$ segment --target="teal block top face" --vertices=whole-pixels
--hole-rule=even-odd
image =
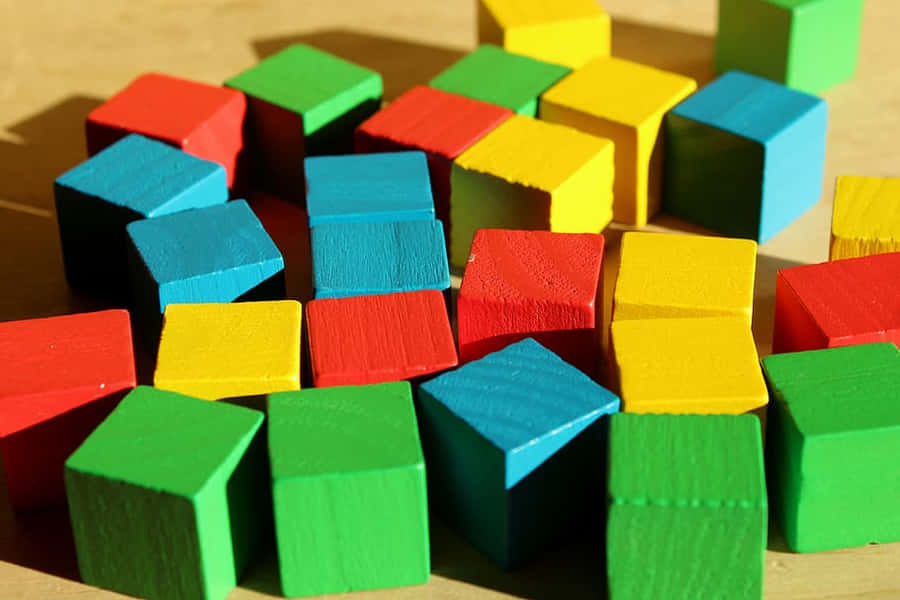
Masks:
[[[194,497],[217,475],[230,475],[265,419],[261,412],[221,402],[211,402],[140,385],[129,393],[109,416],[66,461],[66,470],[73,470],[185,497]]]
[[[305,171],[307,191],[306,199],[310,227],[336,223],[424,220],[434,219],[434,204],[427,162],[424,152],[403,152],[312,157],[305,160]]]
[[[378,73],[307,45],[296,44],[262,61],[255,66],[227,80],[225,85],[243,92],[250,96],[278,106],[302,116],[305,135],[310,135],[354,107],[368,100],[381,98],[383,91],[382,78]]]
[[[132,133],[60,176],[55,183],[58,190],[62,188],[98,198],[113,205],[128,209],[144,217],[154,217],[191,208],[197,208],[226,203],[228,196],[225,169],[221,165],[195,157],[163,143]]]
[[[299,477],[390,469],[401,467],[422,467],[424,463],[410,385],[407,381],[381,384],[316,388],[268,395],[268,438],[272,478],[276,480]]]
[[[452,65],[432,80],[429,85],[434,88],[505,107],[525,116],[536,116],[537,100],[542,93],[571,72],[570,68],[509,52],[495,45],[484,44]]]
[[[588,377],[531,338],[523,340],[422,384],[420,389],[487,440],[505,456],[506,466],[505,483],[507,489],[512,487],[603,415],[618,412],[620,403],[617,396],[594,382]]]

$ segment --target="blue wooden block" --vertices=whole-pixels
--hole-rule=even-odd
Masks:
[[[156,218],[133,222],[126,227],[130,241],[129,267],[135,316],[150,344],[158,337],[162,314],[169,303],[196,303],[229,302],[237,300],[272,300],[284,298],[284,262],[281,254],[245,200],[237,200],[226,204],[187,211]]]
[[[403,221],[434,218],[434,205],[427,162],[423,151],[312,157],[305,160],[305,168],[307,191],[307,205],[310,227],[334,223]]]
[[[673,109],[666,117],[666,142],[664,209],[671,214],[730,236],[748,238],[763,243],[785,228],[818,201],[822,192],[828,107],[822,99],[746,73],[732,71],[723,75]]]
[[[60,176],[54,183],[54,194],[67,278],[73,286],[122,297],[126,291],[121,284],[127,279],[126,243],[125,226],[132,221],[159,216],[179,211],[225,203],[228,198],[225,169],[221,165],[195,157],[165,144],[133,133]]]
[[[389,293],[430,289],[448,290],[451,284],[443,227],[440,220],[335,224],[312,227],[311,234],[312,269],[315,298],[329,298]]]
[[[602,486],[605,444],[606,415],[619,411],[620,399],[529,337],[421,385],[418,391],[420,426],[428,469],[430,500],[446,520],[495,562],[507,569],[519,565],[594,515],[602,504]]]

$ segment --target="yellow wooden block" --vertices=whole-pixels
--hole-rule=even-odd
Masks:
[[[853,176],[841,176],[837,178],[834,200],[831,235],[830,260],[858,257],[900,251],[900,178],[888,178]]]
[[[613,320],[655,319],[666,318],[730,316],[742,318],[747,325],[751,324],[757,243],[751,240],[690,235],[635,232],[626,232],[622,237],[620,267],[613,298]]]
[[[541,119],[574,127],[588,133],[612,139],[616,145],[616,171],[614,221],[643,226],[659,209],[661,203],[664,145],[660,127],[665,113],[697,89],[694,79],[625,60],[613,58],[599,58],[573,72],[543,94],[540,101],[539,114]]]
[[[300,389],[301,304],[295,301],[268,301],[221,304],[172,304],[166,307],[154,380],[155,387],[210,400],[263,394]]]
[[[509,51],[530,56],[545,61],[573,67],[580,67],[593,58],[610,55],[611,25],[610,18],[600,7],[595,0],[480,0],[478,15],[479,43],[492,43],[503,47]]]
[[[451,208],[450,259],[452,264],[461,266],[466,263],[476,229],[489,228],[528,229],[572,233],[600,233],[611,220],[614,159],[613,142],[568,128],[517,115],[507,120],[460,155],[453,164],[451,175]]]
[[[753,411],[767,404],[768,396],[751,330],[745,319],[730,317],[719,318],[657,319],[613,322],[611,333],[616,373],[624,412],[653,413],[737,414]]]

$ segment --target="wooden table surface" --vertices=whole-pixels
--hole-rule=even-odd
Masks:
[[[69,292],[64,280],[51,191],[53,178],[84,158],[83,120],[87,112],[139,74],[152,69],[216,84],[293,41],[305,41],[380,71],[385,79],[387,100],[428,79],[475,46],[475,0],[290,0],[265,2],[249,0],[156,0],[140,2],[85,0],[0,0],[0,321],[67,313],[97,307],[96,301]],[[869,0],[866,7],[859,72],[856,79],[826,93],[830,113],[825,192],[820,203],[780,236],[760,248],[754,328],[762,354],[770,347],[775,273],[788,265],[826,260],[833,180],[837,174],[900,175],[900,1]],[[502,573],[439,523],[433,524],[433,576],[427,586],[352,595],[357,598],[429,598],[452,600],[503,598],[596,598],[602,562],[589,533],[516,574]],[[715,25],[715,0],[605,0],[604,5],[613,16],[613,53],[696,77],[701,84],[711,80]],[[71,537],[64,510],[12,516],[0,483],[0,599],[107,599],[124,597],[79,584]],[[802,556],[787,551],[778,533],[773,530],[766,559],[766,598],[773,600],[859,600],[900,598],[900,543]],[[254,200],[288,258],[289,293],[303,300],[309,293],[303,256],[303,214],[276,199]],[[252,568],[231,599],[265,598],[278,591],[271,557]],[[607,290],[614,280],[620,231],[612,228],[606,274]],[[698,230],[663,215],[652,223],[653,229]]]

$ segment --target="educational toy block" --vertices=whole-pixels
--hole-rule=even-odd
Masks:
[[[443,293],[434,290],[314,300],[306,304],[306,314],[313,385],[317,387],[378,383],[415,378],[447,370],[457,365],[457,356]]]
[[[896,458],[900,453],[900,405],[897,401],[897,391],[900,386],[900,353],[894,344],[881,343],[769,356],[763,362],[772,393],[768,442],[771,495],[774,515],[789,547],[797,552],[813,552],[878,543],[900,541],[900,520],[896,508],[896,500],[900,495],[900,467]]]
[[[824,100],[745,73],[729,71],[674,108],[666,117],[665,173],[663,210],[676,216],[730,236],[753,239],[762,243],[772,238],[818,201],[822,191],[827,120],[827,106]]]
[[[460,362],[465,363],[501,349],[509,344],[530,336],[590,376],[597,376],[602,356],[600,331],[602,304],[602,287],[601,272],[604,244],[604,236],[597,234],[569,234],[535,231],[484,229],[476,233],[457,299],[457,319]]]
[[[620,265],[614,293],[612,320],[729,316],[742,317],[749,326],[752,318],[757,245],[754,241],[694,235],[635,232],[627,232],[622,236]]]
[[[355,151],[359,153],[386,152],[406,150],[420,150],[426,152],[437,218],[445,225],[445,234],[450,225],[451,163],[464,151],[513,114],[509,109],[424,86],[416,86],[406,92],[361,125],[356,132]]]
[[[693,79],[626,60],[611,58],[600,58],[592,61],[563,79],[540,97],[540,115],[543,120],[570,126],[590,134],[611,139],[615,144],[614,221],[642,226],[659,211],[662,199],[664,139],[660,132],[663,116],[675,105],[697,89]]]
[[[130,240],[129,255],[132,296],[136,317],[149,342],[155,341],[166,306],[171,303],[199,303],[230,302],[236,300],[275,300],[285,298],[284,262],[280,252],[246,202],[238,200],[226,204],[187,211],[131,223],[126,228]]]
[[[310,233],[312,271],[315,298],[330,298],[433,289],[442,291],[449,290],[451,284],[443,226],[439,220],[426,220],[391,222],[334,224],[313,227]]]
[[[738,68],[810,93],[817,93],[853,77],[857,66],[863,6],[863,0],[719,0],[718,25],[715,64],[719,72]]]
[[[224,403],[213,403],[141,385],[130,393],[65,463],[66,489],[80,574],[85,583],[148,599],[187,599],[223,600],[235,586],[244,568],[256,553],[270,522],[270,506],[267,492],[265,442],[259,433],[264,417],[260,412]]]
[[[609,56],[611,43],[611,20],[595,0],[557,0],[550,2],[539,0],[480,0],[478,4],[478,38],[481,43],[495,43],[509,51],[526,55],[542,60],[578,68],[595,56]]]
[[[226,202],[228,198],[225,169],[220,165],[200,159],[162,143],[132,133],[60,176],[54,183],[54,196],[67,279],[71,285],[124,297],[127,284],[126,236],[124,227],[132,221]]]
[[[269,441],[275,525],[281,586],[285,596],[303,596],[422,584],[428,580],[430,569],[428,517],[425,468],[409,382],[399,382],[364,386],[348,386],[273,394],[268,398]]]
[[[611,420],[609,438],[608,509],[606,541],[608,600],[726,598],[736,600],[761,600],[763,592],[764,557],[767,541],[768,512],[760,424],[754,416],[641,415],[617,414]]]
[[[773,353],[793,352],[867,343],[882,342],[900,343],[900,253],[890,253],[802,266],[779,270],[777,275],[772,349]]]
[[[301,305],[295,300],[222,304],[171,304],[166,307],[153,382],[155,387],[210,400],[248,396],[300,389],[301,319]]]
[[[614,321],[611,328],[611,346],[613,350],[616,377],[625,412],[649,413],[741,414],[767,406],[768,396],[751,330],[745,319],[730,317],[710,317],[679,319],[651,319]]]
[[[310,227],[327,224],[365,222],[384,222],[434,219],[434,207],[427,161],[424,153],[419,151],[313,157],[305,159],[306,203]]]
[[[303,198],[303,158],[308,155],[345,153],[351,151],[354,128],[380,108],[383,91],[382,78],[378,73],[304,44],[294,44],[226,81],[225,85],[245,93],[248,99],[248,122],[253,141],[255,184],[271,191],[295,198]]]
[[[136,133],[160,140],[193,155],[220,164],[226,169],[228,188],[240,188],[244,183],[243,163],[244,139],[244,123],[247,104],[244,95],[237,91],[161,74],[151,73],[139,77],[87,116],[86,129],[88,154],[93,155],[130,133]]]
[[[129,314],[123,310],[105,311],[0,323],[0,458],[12,507],[17,510],[43,507],[64,502],[63,465],[68,456],[107,415],[126,392],[135,386],[136,380]]]
[[[489,558],[504,568],[517,567],[583,524],[598,508],[605,450],[605,421],[600,417],[618,411],[619,398],[533,340],[525,339],[420,385],[417,395],[421,430],[428,468],[430,497],[434,509]]]
[[[900,251],[900,178],[889,178],[846,176],[838,176],[836,182],[831,229],[830,260],[858,257]]]
[[[429,85],[435,88],[508,108],[524,116],[536,117],[538,112],[538,97],[560,79],[571,72],[570,68],[542,61],[507,51],[493,44],[483,44],[432,79]]]
[[[483,228],[535,229],[567,233],[600,233],[612,219],[614,146],[612,142],[565,127],[517,115],[506,121],[458,157],[451,168],[451,223],[450,260],[453,265],[464,266],[475,232]]]

